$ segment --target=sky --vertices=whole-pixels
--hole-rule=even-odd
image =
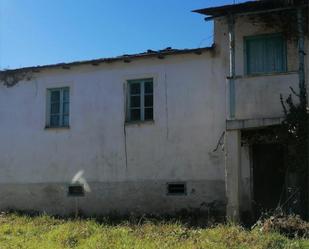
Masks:
[[[0,69],[10,69],[24,67],[82,60],[88,60],[142,52],[148,49],[157,50],[168,47],[179,48],[194,48],[210,46],[213,40],[213,26],[211,22],[206,23],[203,16],[192,12],[190,10],[240,2],[242,0],[0,0]]]

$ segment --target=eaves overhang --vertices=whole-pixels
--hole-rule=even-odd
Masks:
[[[195,48],[193,49],[176,49],[168,48],[161,50],[149,50],[145,52],[136,54],[127,54],[115,57],[94,59],[92,60],[77,61],[66,63],[61,63],[35,66],[12,69],[0,70],[0,74],[3,73],[8,73],[21,72],[29,71],[38,72],[45,69],[55,69],[59,68],[66,69],[70,69],[71,67],[83,65],[88,65],[97,66],[104,63],[110,63],[117,62],[121,61],[125,63],[129,63],[134,60],[138,59],[142,59],[153,58],[163,59],[168,56],[178,55],[191,54],[195,54],[199,55],[205,52],[214,50],[214,45],[210,47]]]

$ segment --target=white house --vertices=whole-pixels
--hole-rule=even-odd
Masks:
[[[180,50],[168,49],[104,59],[16,69],[1,72],[0,99],[1,128],[0,133],[0,209],[35,210],[48,213],[66,215],[78,209],[88,215],[113,212],[126,213],[173,213],[182,209],[206,209],[210,207],[227,212],[228,217],[237,218],[240,212],[252,212],[252,201],[259,201],[263,204],[273,204],[257,198],[257,189],[273,188],[268,194],[272,198],[278,195],[277,190],[283,180],[279,174],[277,184],[273,183],[274,172],[261,174],[266,167],[279,167],[283,155],[276,145],[251,146],[240,143],[243,131],[280,124],[283,114],[279,95],[288,96],[291,86],[297,87],[300,77],[309,74],[309,57],[304,55],[305,71],[299,68],[303,53],[298,51],[303,37],[298,35],[298,40],[288,40],[277,26],[268,28],[251,17],[266,12],[276,14],[283,11],[291,11],[304,21],[308,12],[308,3],[297,5],[260,1],[205,9],[195,11],[214,19],[214,46],[205,48]],[[304,50],[309,53],[308,38],[304,38]]]

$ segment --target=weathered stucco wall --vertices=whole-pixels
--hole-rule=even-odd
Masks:
[[[0,143],[0,209],[30,209],[65,214],[73,212],[75,208],[75,200],[67,196],[67,188],[76,174],[81,174],[90,186],[90,192],[78,200],[78,207],[85,213],[131,212],[171,212],[184,208],[198,208],[201,204],[216,201],[225,202],[224,175],[224,155],[220,150],[213,152],[221,135],[225,128],[225,84],[224,77],[218,69],[219,60],[210,52],[205,52],[201,55],[174,55],[162,60],[155,58],[134,60],[130,63],[117,62],[109,64],[77,66],[70,69],[50,69],[34,74],[35,78],[28,82],[22,82],[11,88],[0,86],[0,114],[1,118]],[[135,124],[125,124],[125,87],[126,80],[143,78],[154,77],[154,122]],[[54,87],[70,87],[70,129],[45,129],[46,119],[46,89]],[[187,196],[166,196],[166,183],[174,181],[187,182]]]

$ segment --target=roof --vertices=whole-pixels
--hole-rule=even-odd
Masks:
[[[127,55],[127,54],[115,57],[95,59],[91,60],[77,61],[66,63],[61,63],[45,65],[41,65],[29,67],[18,68],[16,69],[0,70],[0,72],[12,72],[12,73],[20,71],[30,71],[37,72],[42,69],[59,68],[68,69],[73,66],[84,65],[89,64],[95,66],[97,66],[102,63],[110,63],[118,61],[122,61],[128,63],[134,59],[145,58],[157,57],[159,59],[164,59],[165,56],[173,55],[190,54],[196,54],[200,55],[205,51],[210,51],[215,47],[213,46],[208,47],[189,49],[173,49],[169,47],[165,49],[156,51],[152,50],[148,50],[142,53],[134,54]]]
[[[290,5],[285,4],[284,1],[249,1],[244,3],[236,4],[219,6],[195,10],[193,12],[209,16],[215,17],[219,16],[223,16],[231,14],[236,14],[246,12],[255,12],[260,11],[285,7],[287,7]],[[306,6],[308,4],[307,0],[299,0],[300,5],[302,1]]]

